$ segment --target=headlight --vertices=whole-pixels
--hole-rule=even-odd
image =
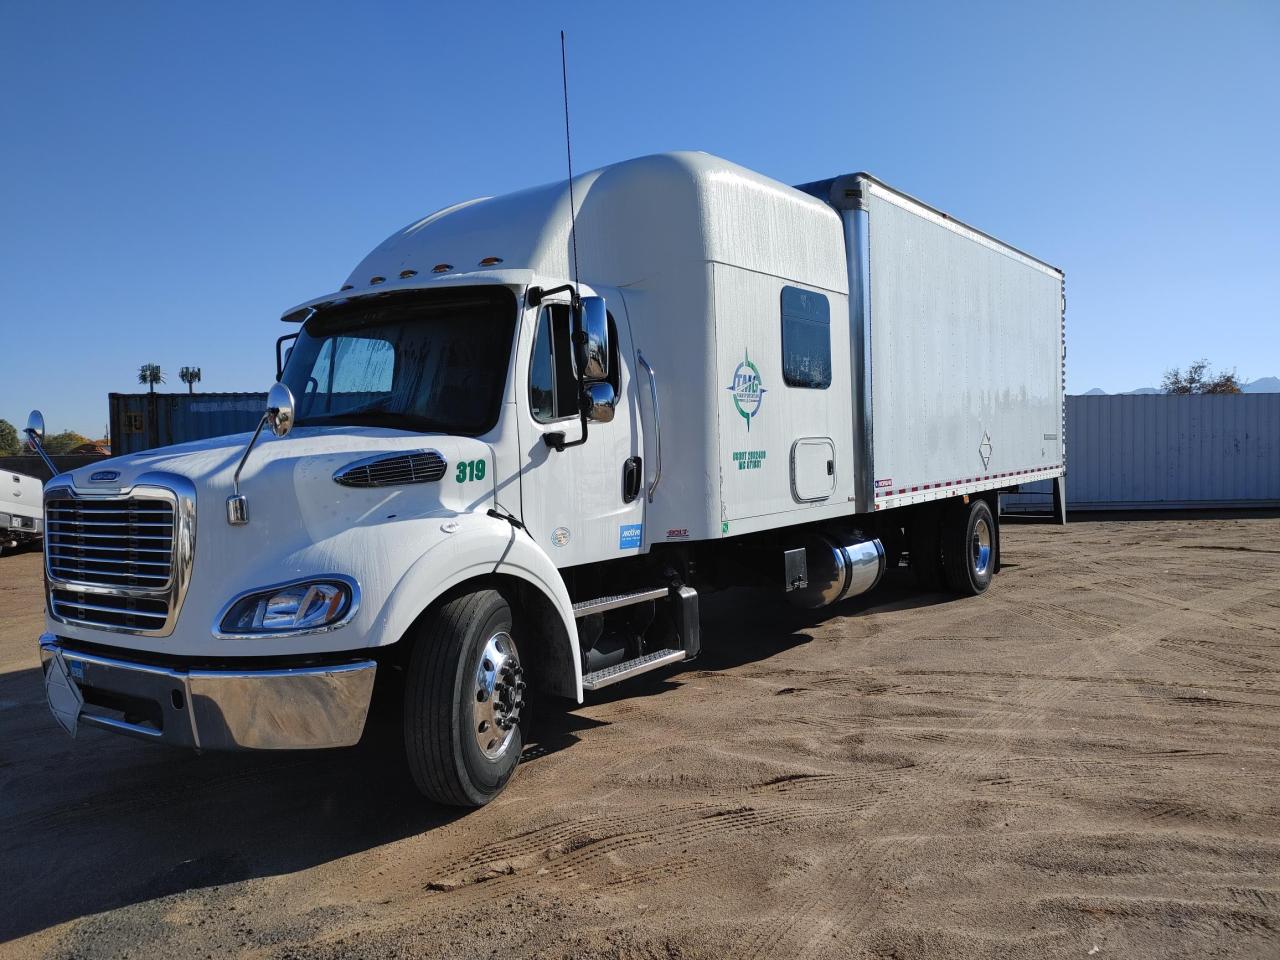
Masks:
[[[221,619],[220,630],[223,634],[265,634],[316,630],[344,622],[354,610],[356,596],[352,584],[336,579],[318,579],[283,585],[244,595],[234,601]]]

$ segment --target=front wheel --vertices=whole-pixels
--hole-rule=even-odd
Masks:
[[[524,674],[514,633],[511,608],[505,598],[495,590],[482,590],[456,597],[428,615],[415,630],[414,645],[406,681],[403,722],[408,765],[419,790],[436,803],[478,808],[498,795],[513,775],[522,751],[527,720]]]
[[[974,498],[966,505],[958,500],[948,512],[943,525],[943,549],[944,567],[948,586],[961,596],[975,596],[985,591],[990,584],[996,565],[997,531],[995,518],[986,500]]]

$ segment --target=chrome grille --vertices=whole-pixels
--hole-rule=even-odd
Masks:
[[[194,557],[195,529],[195,489],[187,478],[157,471],[141,477],[133,487],[118,494],[80,493],[73,488],[70,475],[63,475],[50,482],[45,491],[45,558],[47,606],[50,616],[59,622],[115,631],[167,637],[172,631],[189,583]]]
[[[163,500],[129,498],[105,500],[57,499],[49,501],[46,513],[46,550],[49,573],[61,581],[98,586],[165,589],[171,580],[174,536],[174,504]]]
[[[439,481],[446,471],[447,463],[442,454],[435,450],[423,450],[404,454],[385,454],[352,463],[338,471],[333,478],[338,484],[354,487],[378,487]]]

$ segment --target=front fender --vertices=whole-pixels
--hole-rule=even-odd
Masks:
[[[441,527],[445,535],[410,566],[391,591],[369,637],[370,645],[381,646],[397,642],[422,612],[446,592],[467,581],[495,575],[515,577],[536,589],[549,601],[561,620],[570,648],[567,652],[573,670],[572,687],[578,702],[582,702],[581,665],[579,642],[572,603],[558,570],[543,550],[525,533],[505,521],[484,515],[462,515],[451,519]]]

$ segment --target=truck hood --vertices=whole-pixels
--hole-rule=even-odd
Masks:
[[[492,448],[488,444],[462,436],[362,428],[299,428],[283,438],[261,435],[241,473],[238,490],[248,499],[248,525],[232,527],[227,523],[227,499],[233,491],[232,478],[251,434],[239,434],[177,445],[98,462],[69,474],[77,493],[122,493],[141,481],[164,484],[164,474],[186,477],[196,489],[196,559],[208,571],[211,564],[230,563],[249,567],[265,558],[286,562],[290,547],[339,542],[356,527],[379,525],[426,516],[452,516],[493,507],[495,473]],[[353,463],[384,454],[409,453],[426,449],[440,453],[446,464],[440,480],[390,486],[346,486],[333,481],[334,474]],[[457,472],[459,463],[486,461],[484,471]]]
[[[493,452],[488,444],[470,438],[358,427],[300,427],[283,439],[266,434],[258,439],[240,475],[240,491],[249,501],[249,529],[258,533],[303,534],[312,543],[324,540],[354,526],[427,515],[464,513],[488,507],[493,501]],[[69,473],[77,493],[116,494],[158,473],[179,475],[191,481],[196,490],[198,543],[208,543],[213,530],[227,527],[225,500],[233,491],[232,477],[251,435],[246,433],[181,444],[99,462]],[[438,481],[382,487],[348,487],[333,481],[334,474],[354,462],[382,454],[393,455],[431,449],[439,452],[446,460],[446,471]],[[459,462],[488,461],[481,481],[468,472],[460,482],[455,473]],[[258,542],[259,535],[239,538]]]
[[[171,635],[159,636],[114,633],[92,627],[49,621],[50,630],[71,639],[174,655],[286,655],[357,649],[379,635],[383,606],[407,568],[437,544],[462,549],[453,532],[477,520],[494,502],[496,466],[490,445],[464,437],[349,427],[345,428],[297,428],[284,438],[260,437],[240,476],[240,492],[248,499],[248,524],[233,526],[227,522],[226,499],[232,492],[232,476],[251,435],[243,434],[200,441],[102,461],[57,478],[56,485],[71,484],[78,494],[119,494],[140,483],[195,489],[194,546],[190,583]],[[224,639],[213,637],[226,603],[240,594],[296,579],[334,574],[350,576],[358,585],[364,599],[351,623],[339,630],[280,638]],[[365,458],[434,449],[445,459],[445,470],[438,480],[377,487],[348,486],[335,482],[334,473]]]

